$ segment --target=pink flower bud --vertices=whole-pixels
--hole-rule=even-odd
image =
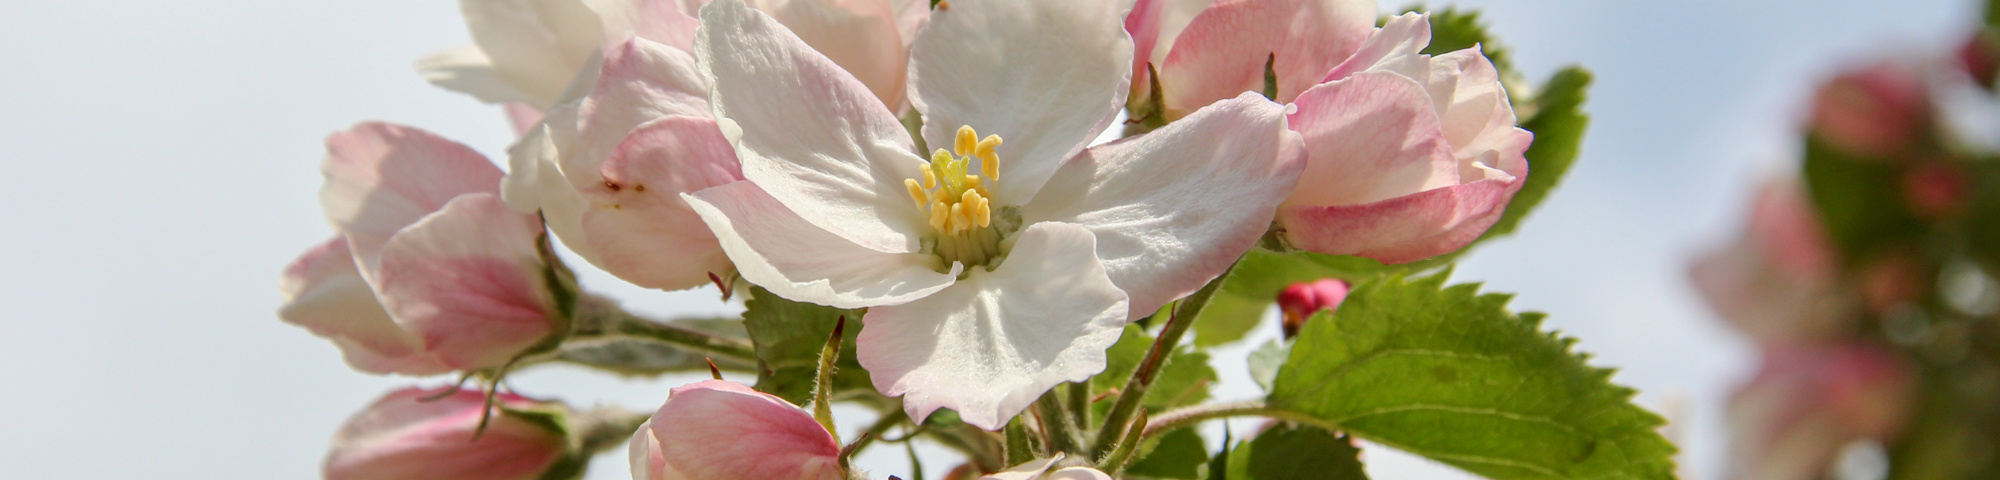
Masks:
[[[1350,291],[1350,285],[1341,279],[1323,279],[1315,282],[1296,283],[1286,288],[1279,294],[1277,302],[1283,314],[1282,327],[1286,338],[1292,338],[1298,335],[1306,321],[1320,310],[1335,311]]]
[[[568,441],[557,427],[494,410],[484,433],[473,438],[485,403],[484,393],[464,389],[434,400],[425,400],[443,392],[443,388],[408,388],[392,392],[349,419],[336,435],[322,471],[327,480],[427,480],[431,479],[530,480],[539,478],[568,453]],[[558,405],[541,403],[515,395],[501,393],[496,405],[512,409],[566,412]]]
[[[719,380],[707,380],[671,389],[669,397],[646,426],[635,432],[629,456],[635,480],[755,480],[774,479],[839,480],[845,477],[838,464],[839,444],[809,413],[784,400],[737,383]]]
[[[544,230],[537,216],[510,211],[497,195],[501,175],[498,168],[470,148],[417,129],[380,123],[365,123],[330,137],[324,170],[327,180],[320,197],[326,214],[341,234],[307,253],[286,270],[281,286],[287,301],[279,317],[335,341],[352,367],[368,372],[419,375],[496,367],[557,332],[559,320],[537,242]]]
[[[1839,262],[1813,207],[1800,186],[1790,180],[1767,185],[1755,201],[1745,234],[1736,244],[1698,259],[1690,271],[1696,288],[1718,314],[1748,334],[1762,340],[1795,340],[1827,337],[1844,333],[1853,318],[1854,297],[1840,294],[1837,283]]]
[[[1803,480],[1820,478],[1842,447],[1855,440],[1867,438],[1887,440],[1907,423],[1914,377],[1906,361],[1894,354],[1866,343],[1835,346],[1767,346],[1764,363],[1757,376],[1730,398],[1729,417],[1732,433],[1731,479]]]
[[[1929,127],[1932,111],[1924,79],[1910,67],[1890,61],[1884,61],[1867,67],[1843,73],[1821,87],[1814,100],[1811,129],[1822,141],[1851,154],[1879,158],[1888,158],[1910,153]]]
[[[1996,75],[2000,75],[2000,46],[1995,45],[1997,39],[1982,30],[1973,34],[1958,50],[1957,54],[1960,65],[1977,83],[1990,89],[1995,86]]]

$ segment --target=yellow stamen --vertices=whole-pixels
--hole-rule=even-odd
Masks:
[[[999,155],[997,149],[1003,141],[996,135],[989,135],[982,140],[971,126],[961,126],[956,132],[952,150],[934,149],[929,162],[920,166],[922,178],[906,179],[904,184],[932,227],[943,236],[958,238],[949,242],[953,245],[968,245],[997,241],[992,232],[977,232],[973,230],[992,226],[992,189],[997,188]],[[946,256],[957,257],[966,251],[951,247],[940,251]],[[973,161],[981,162],[977,171],[971,171]],[[992,254],[993,245],[986,245],[987,255]],[[964,258],[971,261],[980,257],[975,256]]]
[[[960,156],[971,156],[976,146],[977,140],[976,133],[973,128],[968,125],[962,125],[956,132],[955,152]]]
[[[997,154],[994,150],[1003,142],[998,135],[990,135],[975,145],[973,156],[982,160],[982,174],[997,181],[999,178]]]
[[[925,188],[922,187],[916,179],[906,179],[905,183],[909,193],[919,208],[923,208],[929,204],[929,199]]]

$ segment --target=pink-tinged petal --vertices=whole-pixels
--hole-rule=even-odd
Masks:
[[[559,164],[568,180],[580,191],[588,191],[604,181],[597,172],[633,131],[641,125],[669,115],[709,117],[708,89],[695,68],[695,58],[688,53],[640,38],[633,38],[606,54],[596,85],[578,107],[576,143],[574,147],[559,146]]]
[[[541,477],[569,448],[563,433],[495,411],[486,430],[475,439],[475,430],[485,403],[484,394],[470,388],[431,400],[445,388],[426,389],[408,388],[392,392],[349,419],[336,435],[322,471],[328,480],[421,480],[450,478],[505,480],[532,480]],[[541,407],[534,401],[511,394],[500,394],[498,406],[523,409]]]
[[[345,235],[366,276],[372,276],[382,244],[395,233],[464,193],[497,192],[502,174],[497,167],[469,147],[415,128],[369,121],[330,136],[327,140],[328,155],[321,168],[326,180],[319,194],[325,216]]]
[[[1831,244],[1803,187],[1792,181],[1766,183],[1755,200],[1745,233],[1736,243],[1698,259],[1690,271],[1695,288],[1720,316],[1754,338],[1772,342],[1793,342],[1824,339],[1847,335],[1857,315],[1855,298],[1839,293],[1837,252]]]
[[[1356,255],[1389,264],[1407,263],[1456,251],[1475,240],[1497,221],[1522,182],[1517,178],[1509,180],[1488,179],[1467,184],[1438,188],[1372,203],[1330,206],[1293,205],[1279,208],[1278,218],[1288,240],[1299,249],[1334,255]]]
[[[1458,163],[1440,129],[1438,117],[1423,86],[1402,75],[1384,72],[1367,72],[1310,89],[1296,101],[1297,111],[1288,115],[1291,128],[1302,135],[1309,159],[1298,186],[1286,203],[1292,206],[1325,206],[1369,203],[1460,183]]]
[[[981,135],[997,135],[1003,139],[996,197],[1001,204],[1021,205],[1028,202],[1061,164],[1085,148],[1108,126],[1123,106],[1129,89],[1132,43],[1122,25],[1129,5],[1112,1],[1039,0],[959,0],[933,12],[930,26],[920,33],[911,51],[911,85],[916,109],[924,115],[923,136],[933,148],[951,147],[960,126],[971,126]]]
[[[1277,101],[1287,102],[1320,81],[1326,73],[1354,53],[1373,30],[1376,13],[1374,2],[1367,0],[1219,0],[1199,13],[1171,43],[1171,49],[1159,66],[1164,105],[1169,118],[1177,118],[1197,108],[1248,91],[1264,91],[1267,64],[1277,77]]]
[[[332,340],[339,347],[346,362],[356,370],[380,374],[433,375],[453,370],[425,351],[420,340],[395,323],[376,299],[374,292],[360,275],[344,238],[336,237],[305,253],[285,270],[280,285],[286,302],[279,310],[280,320],[308,329],[315,335]]]
[[[710,117],[668,116],[648,123],[633,131],[602,166],[602,181],[582,192],[592,205],[582,216],[583,233],[597,264],[610,273],[643,287],[671,290],[686,289],[708,284],[710,274],[726,274],[734,271],[715,237],[679,194],[743,180],[733,149]]]
[[[1875,157],[1892,156],[1905,153],[1923,138],[1934,114],[1930,86],[1917,68],[1893,61],[1884,61],[1867,67],[1844,72],[1821,87],[1814,97],[1810,128],[1817,137],[1835,147],[1851,154]]]
[[[1076,225],[1045,221],[1022,230],[1007,257],[992,271],[976,269],[957,283],[930,296],[906,304],[869,308],[857,344],[860,363],[870,371],[875,387],[886,395],[903,397],[905,409],[913,419],[923,419],[938,408],[951,408],[967,423],[994,431],[1058,383],[1083,381],[1105,368],[1105,351],[1118,338],[1128,313],[1125,293],[1112,283],[1094,254],[1096,247],[1089,230]]]
[[[526,136],[532,128],[542,120],[543,112],[528,104],[516,102],[509,102],[502,105],[504,113],[517,136]]]
[[[537,97],[521,90],[498,72],[487,55],[474,45],[466,45],[431,54],[416,61],[413,67],[424,80],[441,88],[470,95],[483,102],[490,103],[517,102],[541,103]]]
[[[583,0],[584,4],[597,13],[601,18],[604,35],[604,50],[608,51],[632,37],[642,38],[681,50],[691,52],[698,21],[686,8],[685,2],[681,0]]]
[[[687,477],[672,469],[661,454],[658,437],[652,432],[650,419],[635,431],[628,445],[628,456],[633,480],[681,480]]]
[[[755,391],[743,385],[719,380],[709,380],[674,388],[668,399],[653,416],[649,428],[659,441],[661,455],[669,469],[674,470],[685,478],[705,480],[768,480],[772,479],[837,480],[842,478],[837,458],[840,448],[835,439],[805,411],[775,396]]]
[[[538,218],[513,211],[492,194],[470,194],[454,200],[438,211],[394,236],[383,250],[378,289],[384,305],[398,322],[420,338],[427,349],[452,366],[467,370],[499,366],[549,335],[554,327],[552,297],[545,282],[535,240],[543,232]]]
[[[1023,220],[1030,224],[1046,221],[1073,223],[1089,228],[1096,240],[1096,256],[1103,264],[1111,280],[1130,296],[1130,319],[1149,315],[1166,303],[1194,292],[1229,266],[1267,231],[1276,208],[1298,181],[1304,161],[1298,135],[1285,128],[1283,108],[1252,92],[1218,103],[1143,136],[1093,148],[1067,163],[1036,198],[1022,210]]]
[[[1430,58],[1420,53],[1430,43],[1431,31],[1427,15],[1411,12],[1390,19],[1381,27],[1368,36],[1357,51],[1330,71],[1321,79],[1322,83],[1347,78],[1357,73],[1370,70],[1394,72],[1428,85]]]
[[[742,181],[682,195],[712,231],[740,274],[747,280],[785,298],[843,308],[855,308],[904,303],[934,293],[951,285],[962,267],[954,264],[948,272],[939,272],[942,260],[927,253],[885,253],[855,244],[815,226],[765,192],[754,182]]]
[[[583,70],[602,41],[603,35],[599,17],[581,2],[570,0],[461,0],[460,5],[474,42],[491,62],[500,78],[529,96],[532,104],[540,108],[548,108],[560,103],[560,98],[578,72]]]
[[[918,177],[923,160],[915,156],[913,142],[898,119],[855,77],[813,49],[772,18],[736,0],[719,0],[702,9],[703,26],[696,39],[702,70],[715,88],[712,97],[716,115],[725,119],[723,130],[735,140],[745,176],[813,225],[863,247],[889,253],[917,252],[921,235],[931,229],[911,200],[903,181]]]
[[[893,111],[904,109],[907,68],[907,45],[903,37],[895,3],[908,3],[907,0],[847,0],[843,1],[757,0],[752,3],[759,10],[776,19],[806,43],[860,80],[885,105]]]

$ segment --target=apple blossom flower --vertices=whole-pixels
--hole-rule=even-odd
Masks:
[[[1893,61],[1883,61],[1865,67],[1845,72],[1821,87],[1814,97],[1810,129],[1818,139],[1849,154],[1877,158],[1885,158],[1908,154],[1924,137],[1932,125],[1933,110],[1926,80],[1918,68]]]
[[[838,480],[845,477],[839,465],[840,444],[808,412],[780,398],[737,383],[719,380],[707,380],[674,388],[649,422],[634,432],[629,452],[634,480]]]
[[[640,286],[670,290],[693,288],[735,272],[713,236],[678,195],[743,179],[737,159],[715,123],[708,102],[708,82],[696,73],[690,50],[696,21],[682,10],[699,5],[652,0],[629,3],[624,14],[606,14],[606,18],[644,19],[652,23],[627,27],[636,33],[608,46],[585,97],[552,108],[540,127],[533,127],[511,153],[513,166],[505,190],[509,204],[522,211],[542,211],[552,231],[583,259],[608,272]],[[928,16],[928,4],[920,0],[873,0],[849,2],[768,0],[756,4],[807,37],[807,42],[862,79],[882,104],[903,109],[908,40]],[[619,8],[599,7],[609,13]]]
[[[1912,401],[1914,375],[1904,360],[1887,351],[1864,343],[1827,346],[1766,346],[1761,371],[1731,397],[1727,412],[1732,430],[1730,479],[1803,480],[1822,478],[1840,450],[1849,443],[1860,439],[1890,440],[1907,423]]]
[[[979,480],[1111,480],[1110,476],[1096,469],[1087,467],[1067,467],[1050,470],[1051,466],[1063,459],[1063,455],[1059,454],[1054,457],[1033,460],[1008,469],[981,477]]]
[[[1135,41],[1130,100],[1137,107],[1158,97],[1166,119],[1175,121],[1197,108],[1247,92],[1264,92],[1267,69],[1276,76],[1276,101],[1287,104],[1309,88],[1320,83],[1327,72],[1355,53],[1373,30],[1378,10],[1373,0],[1139,0],[1125,22]],[[1159,92],[1152,92],[1152,71],[1157,71]]]
[[[329,137],[321,200],[327,216],[341,235],[311,250],[287,269],[280,284],[288,302],[280,309],[280,318],[335,341],[352,367],[367,372],[421,375],[496,367],[555,333],[561,322],[546,278],[537,240],[543,230],[536,217],[509,210],[496,195],[501,174],[494,165],[468,147],[413,128],[380,123],[364,123]]]
[[[412,387],[392,392],[349,419],[336,434],[322,470],[328,480],[423,480],[448,478],[494,480],[534,480],[542,477],[569,453],[569,441],[560,427],[522,418],[501,409],[542,411],[564,415],[567,411],[558,404],[539,402],[513,394],[499,393],[493,412],[486,412],[486,395],[472,390],[447,391],[446,387],[426,389]],[[482,414],[491,414],[483,433],[476,433]]]
[[[1516,118],[1494,66],[1476,47],[1435,56],[1418,53],[1431,41],[1427,16],[1413,13],[1392,18],[1366,41],[1359,50],[1295,100],[1296,111],[1287,115],[1290,127],[1303,135],[1309,158],[1298,186],[1280,209],[1277,220],[1288,242],[1297,248],[1327,254],[1360,256],[1391,264],[1411,262],[1455,251],[1474,241],[1499,219],[1528,172],[1524,153],[1534,136],[1515,126]]]
[[[1323,309],[1330,312],[1337,309],[1349,292],[1350,286],[1345,280],[1329,278],[1311,282],[1303,282],[1294,284],[1281,291],[1277,299],[1282,315],[1282,327],[1285,338],[1293,338],[1299,333],[1308,319]]]
[[[1852,324],[1853,299],[1840,293],[1837,283],[1839,259],[1802,187],[1793,181],[1778,181],[1765,185],[1755,200],[1744,235],[1736,244],[1698,259],[1690,274],[1699,293],[1723,318],[1757,339],[1769,341],[1788,341],[1843,336]]]
[[[746,180],[684,195],[716,235],[744,278],[784,298],[845,308],[868,307],[857,353],[879,391],[902,398],[913,419],[949,406],[967,423],[994,430],[1052,387],[1099,372],[1124,323],[1194,291],[1221,272],[1266,231],[1274,207],[1295,182],[1300,166],[1296,135],[1283,128],[1282,108],[1252,93],[1217,103],[1150,134],[1088,149],[1086,145],[1116,117],[1129,80],[1130,41],[1121,25],[1125,12],[1114,2],[954,0],[934,13],[913,46],[911,87],[929,145],[942,146],[925,161],[892,111],[869,97],[865,86],[768,17],[735,0],[718,0],[706,7],[696,43],[702,71],[715,87],[712,104],[735,145]]]

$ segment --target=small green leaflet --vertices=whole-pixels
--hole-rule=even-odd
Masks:
[[[649,377],[678,372],[707,372],[709,355],[648,340],[618,339],[614,338],[587,342],[572,341],[559,351],[559,360],[630,377]],[[677,319],[670,324],[740,338],[746,335],[742,320],[731,318]],[[754,365],[727,357],[716,357],[712,359],[719,368],[729,371],[753,371]]]
[[[1209,457],[1204,441],[1195,428],[1184,428],[1172,431],[1154,440],[1145,453],[1136,461],[1126,468],[1125,472],[1132,475],[1151,478],[1192,480],[1200,477],[1200,467]]]
[[[1539,331],[1542,314],[1515,314],[1505,309],[1509,295],[1477,293],[1477,285],[1444,286],[1445,274],[1410,280],[1397,276],[1358,285],[1335,314],[1322,313],[1309,320],[1278,374],[1266,405],[1303,421],[1440,461],[1493,479],[1672,479],[1674,447],[1655,431],[1664,420],[1629,403],[1634,391],[1609,383],[1610,370],[1587,367],[1584,356],[1570,351],[1572,341]]]

